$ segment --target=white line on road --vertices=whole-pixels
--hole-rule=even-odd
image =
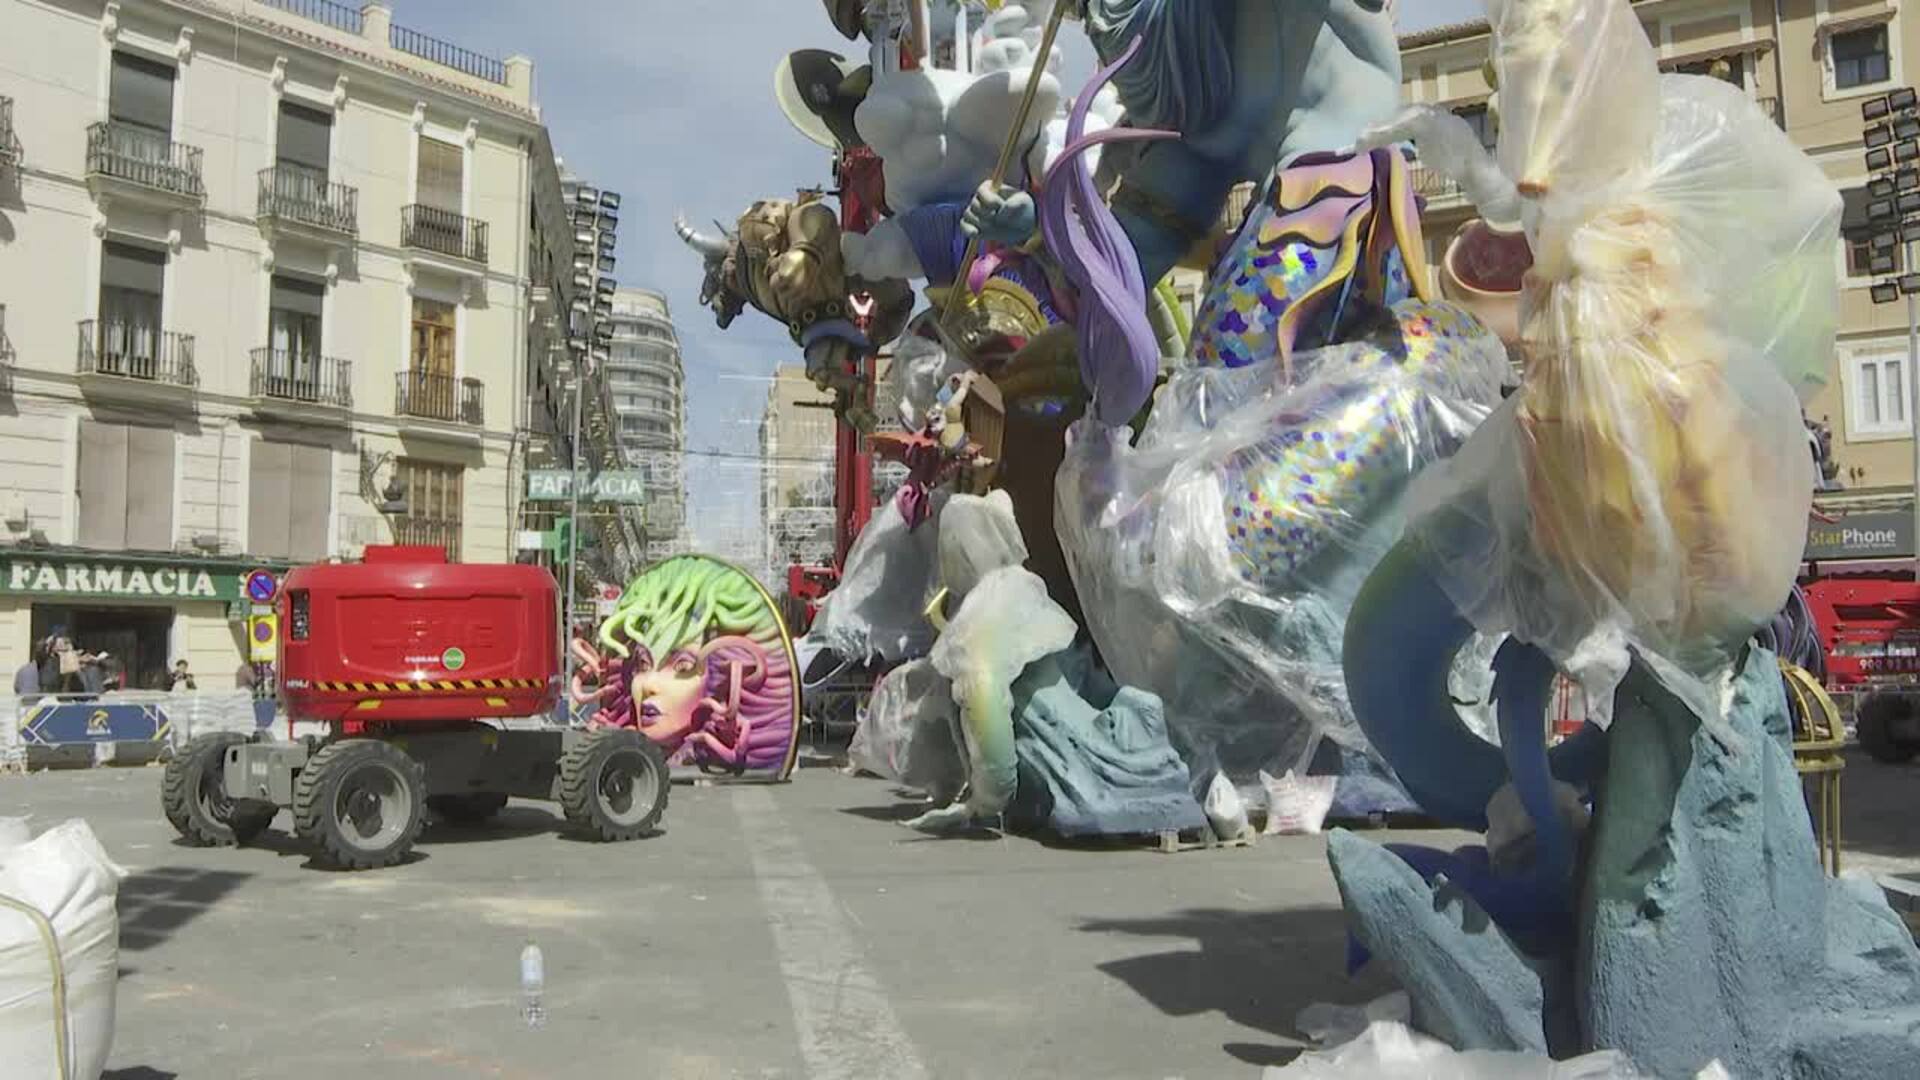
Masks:
[[[733,788],[732,803],[741,822],[763,906],[768,914],[802,1054],[812,1080],[919,1080],[929,1075],[894,1014],[878,978],[863,964],[861,944],[850,932],[838,902],[825,881],[807,859],[796,836],[765,787]]]

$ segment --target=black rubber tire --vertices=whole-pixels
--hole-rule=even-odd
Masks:
[[[224,786],[224,765],[228,747],[246,743],[246,737],[230,731],[198,735],[166,762],[162,779],[162,806],[167,819],[190,845],[202,847],[229,847],[248,842],[270,824],[278,809],[268,804],[228,798]]]
[[[295,830],[324,862],[345,870],[373,869],[394,865],[406,857],[425,825],[425,768],[396,746],[378,739],[348,739],[327,744],[309,760],[295,782],[294,801]],[[371,809],[377,809],[378,832],[369,837],[363,817]],[[367,798],[382,803],[376,808],[368,806]],[[385,794],[375,790],[377,786],[389,789]]]
[[[427,797],[426,806],[437,819],[450,824],[471,826],[483,824],[498,814],[507,805],[508,797],[505,793],[477,792]]]
[[[656,830],[667,803],[670,781],[665,755],[659,746],[634,729],[604,728],[587,733],[562,756],[560,763],[560,804],[571,826],[601,841],[627,841],[648,835]]]
[[[1899,739],[1894,730],[1898,723],[1909,716],[1915,707],[1913,698],[1903,694],[1887,693],[1873,693],[1860,703],[1856,712],[1856,734],[1861,747],[1876,761],[1887,764],[1904,764],[1920,752],[1920,746],[1912,741]]]

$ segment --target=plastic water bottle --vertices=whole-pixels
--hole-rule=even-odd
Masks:
[[[523,1017],[528,1028],[539,1028],[545,1026],[546,1016],[543,999],[544,989],[544,961],[542,952],[538,945],[529,940],[520,954],[520,976],[523,1004]]]

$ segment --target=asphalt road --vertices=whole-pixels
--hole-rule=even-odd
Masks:
[[[358,875],[320,871],[283,835],[246,850],[179,847],[159,811],[157,767],[0,777],[0,816],[30,811],[42,824],[83,815],[132,875],[121,886],[122,956],[112,1080],[188,1078],[725,1078],[1251,1078],[1294,1055],[1293,1017],[1313,1000],[1361,1002],[1389,989],[1377,974],[1345,975],[1342,922],[1319,838],[1269,838],[1253,848],[1178,853],[1053,848],[1017,838],[922,839],[896,823],[908,810],[885,783],[812,767],[785,786],[676,787],[662,836],[612,847],[566,839],[545,804],[517,803],[490,829],[431,829],[410,865]],[[1920,869],[1920,831],[1909,827],[1920,768],[1891,769],[1855,758],[1847,775],[1847,816],[1861,862],[1885,873]],[[519,1022],[518,952],[529,937],[546,953],[548,1026],[532,1031]],[[1395,833],[1395,838],[1452,846],[1460,835]]]

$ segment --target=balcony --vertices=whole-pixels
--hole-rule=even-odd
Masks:
[[[392,519],[393,543],[401,545],[419,545],[437,547],[445,551],[450,562],[459,562],[462,527],[461,521],[406,515],[399,515]]]
[[[320,239],[350,242],[357,233],[357,188],[329,181],[324,173],[297,165],[281,164],[258,173],[257,218],[264,231],[296,231],[317,235]]]
[[[449,43],[401,26],[391,26],[388,42],[393,49],[452,69],[479,79],[505,86],[508,82],[505,62]]]
[[[402,208],[402,245],[407,248],[429,252],[470,263],[485,264],[488,258],[487,237],[487,223],[445,210],[413,203]]]
[[[484,424],[484,384],[477,378],[462,378],[419,371],[404,371],[396,374],[395,414],[400,417],[478,428]]]
[[[1414,162],[1409,169],[1409,176],[1414,193],[1423,201],[1425,211],[1430,212],[1457,208],[1466,206],[1464,194],[1458,184],[1450,177],[1430,167]]]
[[[364,17],[362,9],[326,0],[261,0],[264,4],[356,36],[362,35],[364,31]]]
[[[13,120],[13,102],[10,97],[0,96],[0,169],[17,163],[21,155],[21,147],[15,134]]]
[[[342,416],[352,408],[352,365],[350,361],[267,347],[252,349],[250,395],[258,412],[317,419]]]
[[[86,161],[88,183],[95,196],[120,195],[139,200],[156,202],[176,208],[196,207],[204,202],[205,192],[202,177],[202,152],[199,148],[175,142],[160,132],[120,122],[102,121],[88,127]]]
[[[135,322],[87,320],[78,323],[77,372],[83,391],[159,403],[188,401],[198,382],[193,337]]]

